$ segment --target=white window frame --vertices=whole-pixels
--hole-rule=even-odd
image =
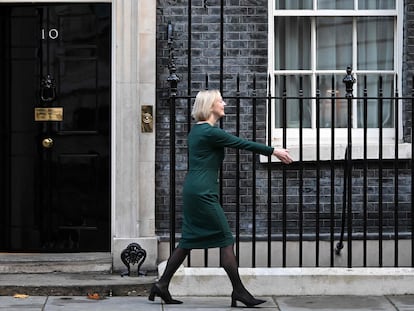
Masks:
[[[396,10],[340,10],[274,10],[275,0],[269,0],[268,55],[269,74],[272,78],[271,93],[275,95],[275,77],[279,75],[310,75],[312,88],[311,93],[312,98],[316,96],[316,75],[324,74],[346,75],[345,69],[329,71],[323,70],[316,70],[316,53],[312,53],[311,70],[275,70],[274,31],[274,16],[308,16],[312,17],[329,16],[347,16],[351,17],[366,16],[389,16],[396,17],[394,42],[394,70],[388,71],[353,71],[353,75],[357,80],[365,74],[385,73],[397,75],[397,84],[398,90],[402,91],[402,71],[404,0],[396,0]],[[320,128],[320,160],[330,160],[332,156],[336,159],[343,159],[347,142],[347,128],[335,128],[335,142],[334,155],[331,154],[331,128]],[[271,111],[272,145],[276,147],[287,147],[295,159],[299,160],[299,128],[286,128],[287,146],[282,146],[283,138],[283,128],[274,128],[275,120],[275,106],[273,102]],[[312,101],[312,113],[311,128],[303,128],[303,160],[316,160],[316,100]],[[383,158],[395,158],[395,128],[383,128],[382,134],[383,138]],[[357,128],[355,118],[352,133],[352,159],[363,158],[363,128]],[[368,158],[378,159],[379,153],[379,128],[368,128]],[[398,158],[411,158],[411,145],[402,141],[403,128],[402,119],[402,102],[399,100],[399,130],[399,151]],[[356,27],[353,26],[353,53],[352,66],[357,63]],[[312,51],[316,51],[316,32],[315,19],[312,19],[311,42]],[[353,114],[357,114],[357,101],[353,99]],[[313,0],[313,8],[316,8],[317,0]],[[354,84],[354,95],[358,85]],[[357,0],[355,0],[354,7],[357,8]],[[263,162],[268,160],[262,157]]]

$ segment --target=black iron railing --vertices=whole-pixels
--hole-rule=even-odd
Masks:
[[[309,242],[312,248],[313,266],[337,266],[337,256],[342,256],[342,249],[346,249],[346,266],[414,266],[414,243],[412,238],[414,206],[412,200],[414,174],[412,164],[412,157],[399,158],[399,145],[403,142],[399,135],[401,124],[400,112],[413,114],[414,97],[400,97],[397,89],[390,97],[383,97],[382,78],[379,76],[379,88],[377,97],[368,97],[366,76],[359,77],[364,85],[363,96],[353,97],[353,77],[348,67],[344,80],[343,98],[334,94],[328,97],[321,96],[317,81],[316,97],[304,97],[301,77],[297,97],[287,97],[286,81],[281,96],[271,94],[272,78],[268,77],[269,92],[264,96],[257,96],[256,77],[253,78],[251,94],[247,96],[240,93],[240,79],[236,78],[235,95],[228,95],[222,90],[223,97],[228,104],[225,111],[228,116],[220,125],[233,134],[247,136],[251,139],[272,144],[272,117],[270,112],[276,103],[281,104],[282,147],[291,148],[288,141],[287,106],[293,102],[299,103],[299,138],[297,142],[298,155],[296,163],[289,166],[273,162],[271,158],[265,161],[256,155],[250,156],[241,151],[229,151],[230,157],[226,158],[221,173],[221,202],[226,211],[227,204],[233,207],[228,212],[230,224],[234,229],[236,241],[235,250],[240,260],[241,248],[248,244],[251,251],[251,266],[255,268],[257,257],[266,258],[266,266],[298,266],[309,265]],[[180,230],[180,183],[185,173],[186,146],[185,137],[191,126],[190,112],[193,96],[179,96],[177,90],[178,79],[173,68],[170,76],[171,90],[169,98],[170,114],[170,247],[174,249]],[[370,145],[368,141],[368,102],[376,101],[378,108],[378,120],[383,120],[383,100],[391,101],[394,120],[394,155],[392,159],[383,157],[384,142],[382,121],[378,121],[378,157],[368,157]],[[315,102],[316,123],[315,158],[309,162],[305,160],[306,145],[303,120],[305,100]],[[336,153],[335,105],[338,101],[347,102],[347,136],[346,151],[339,161]],[[353,159],[352,120],[354,100],[363,106],[363,141],[362,156]],[[330,158],[321,158],[321,141],[320,108],[323,100],[331,102],[330,147]],[[391,265],[388,252],[384,255],[384,243],[392,241],[393,257]],[[400,242],[411,240],[411,250],[401,253]],[[288,254],[291,243],[295,243],[295,258]],[[251,122],[247,130],[243,127],[246,114]],[[266,243],[266,251],[257,248],[258,243]],[[207,249],[204,256],[204,265],[209,266]],[[354,243],[358,243],[358,252],[353,254]],[[322,250],[321,243],[328,245],[329,251]],[[275,243],[279,243],[281,252],[275,251]],[[332,77],[332,90],[336,84]],[[209,82],[206,75],[205,89]]]

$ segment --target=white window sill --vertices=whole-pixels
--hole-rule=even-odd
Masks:
[[[316,145],[303,145],[302,153],[303,155],[303,161],[317,161]],[[400,143],[398,146],[398,159],[411,159],[411,143]],[[385,144],[384,142],[382,150],[382,159],[395,159],[395,144]],[[367,149],[367,159],[372,160],[379,160],[379,144],[368,144]],[[332,159],[331,150],[331,145],[320,145],[319,161],[328,161]],[[361,144],[352,144],[352,160],[359,160],[364,159],[364,146]],[[343,160],[345,157],[346,144],[336,144],[334,152],[334,160]],[[300,149],[297,145],[287,147],[294,161],[299,161],[300,155]],[[268,157],[261,155],[260,160],[261,163],[268,163]],[[279,162],[281,161],[272,155],[272,162]]]

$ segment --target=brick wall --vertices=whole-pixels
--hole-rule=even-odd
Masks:
[[[190,95],[194,96],[198,91],[206,87],[206,74],[208,78],[209,89],[222,88],[224,96],[233,96],[236,92],[236,78],[239,73],[241,94],[250,95],[252,91],[253,75],[256,75],[258,95],[266,94],[267,52],[267,0],[256,0],[252,1],[240,0],[225,1],[223,84],[220,86],[220,0],[208,0],[205,7],[205,1],[192,1],[191,54],[191,90]],[[168,102],[161,99],[168,95],[168,85],[166,81],[168,74],[168,51],[166,37],[166,30],[169,20],[174,27],[175,38],[174,42],[177,73],[181,79],[179,86],[179,95],[188,95],[188,22],[187,18],[188,8],[188,1],[158,1],[158,29],[157,51],[158,67],[157,140],[157,181],[156,222],[157,230],[161,233],[167,232],[169,221],[168,211],[169,203],[168,185],[169,175],[168,169],[169,149],[169,111]],[[178,209],[180,208],[182,179],[185,174],[186,166],[186,157],[185,152],[187,127],[185,123],[188,114],[187,101],[182,101],[176,106],[177,122],[177,146],[180,150],[177,162],[177,197]],[[252,131],[251,106],[247,103],[241,102],[242,123],[240,136],[251,139]],[[264,142],[265,132],[265,103],[261,103],[258,107],[258,133],[257,140]],[[235,126],[234,107],[234,102],[228,100],[228,115],[223,126],[227,130],[234,133]],[[223,193],[234,193],[232,178],[235,172],[229,171],[224,179],[224,188]],[[251,161],[252,155],[248,153],[243,153],[240,160],[244,163],[244,170],[248,171]],[[234,152],[229,151],[224,168],[233,167]],[[226,207],[229,211],[232,220],[231,196],[225,198]],[[243,178],[250,178],[249,173],[245,172]]]

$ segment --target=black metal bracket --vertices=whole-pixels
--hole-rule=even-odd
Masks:
[[[176,73],[177,68],[176,67],[174,53],[174,30],[173,26],[170,21],[169,23],[168,21],[167,30],[167,40],[169,51],[169,64],[168,62],[169,75],[167,79],[167,81],[170,85],[170,96],[176,96],[177,94],[177,86],[180,80],[179,76]]]
[[[121,276],[131,276],[131,269],[130,265],[132,264],[133,265],[138,264],[137,269],[137,276],[144,275],[146,274],[142,272],[140,272],[140,268],[146,258],[146,251],[137,243],[131,243],[122,251],[121,255],[121,259],[127,268],[127,271],[122,273]]]

